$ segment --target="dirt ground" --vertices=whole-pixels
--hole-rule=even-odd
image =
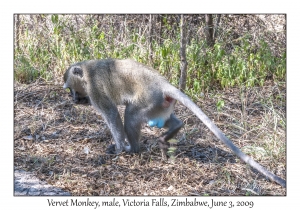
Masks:
[[[16,170],[20,169],[34,173],[39,179],[64,190],[74,195],[94,196],[99,195],[190,195],[219,195],[286,195],[286,190],[279,185],[268,180],[245,164],[234,155],[221,143],[194,114],[177,102],[175,113],[184,123],[184,127],[176,137],[177,143],[173,146],[177,149],[169,160],[163,160],[157,144],[157,139],[163,130],[145,125],[142,130],[141,146],[142,150],[140,154],[130,154],[110,155],[105,152],[107,147],[113,143],[111,134],[101,117],[91,106],[86,106],[73,104],[67,92],[59,85],[38,82],[28,85],[14,84],[14,166]],[[263,98],[273,95],[285,95],[285,87],[270,84],[263,87],[253,88],[245,90],[246,100],[242,100],[239,89],[230,89],[217,93],[211,94],[205,93],[205,97],[198,100],[197,104],[235,144],[265,167],[282,178],[286,179],[286,158],[285,149],[286,137],[285,128],[276,123],[276,140],[270,144],[282,151],[267,152],[262,155],[254,154],[245,149],[252,147],[267,147],[265,142],[259,142],[267,135],[275,134],[273,129],[263,125],[266,119],[266,109],[260,104]],[[285,116],[285,103],[276,103],[273,109]],[[225,105],[221,111],[217,111],[216,104],[219,99],[224,100]],[[123,113],[124,107],[120,107],[120,112]],[[246,122],[242,127],[240,122]]]

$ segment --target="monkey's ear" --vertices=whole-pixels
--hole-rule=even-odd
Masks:
[[[82,79],[83,75],[83,69],[82,71],[81,67],[77,66],[74,66],[72,69],[72,73],[77,76],[80,76]]]

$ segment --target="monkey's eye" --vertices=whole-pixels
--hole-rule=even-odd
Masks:
[[[66,88],[65,91],[69,93],[71,92],[71,89],[70,88]]]

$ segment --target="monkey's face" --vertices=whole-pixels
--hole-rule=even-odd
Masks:
[[[67,88],[70,90],[70,96],[72,96],[73,102],[77,104],[86,104],[91,105],[90,100],[88,96],[83,96],[79,93],[74,90],[71,89],[71,88]]]
[[[64,84],[63,88],[65,89],[69,89],[70,91],[70,96],[72,96],[73,102],[77,104],[90,104],[90,100],[88,95],[86,94],[84,82],[83,77],[83,73],[82,69],[78,66],[72,66],[65,72],[64,77]]]

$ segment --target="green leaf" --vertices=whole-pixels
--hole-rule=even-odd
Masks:
[[[105,33],[102,31],[99,36],[99,40],[104,40],[105,36]]]
[[[219,111],[224,107],[225,103],[223,100],[220,100],[218,101],[216,107],[217,105],[217,110]]]
[[[170,142],[168,143],[174,144],[178,143],[178,140],[174,139],[171,139],[167,141]]]
[[[52,15],[51,18],[52,23],[56,24],[57,22],[58,24],[58,15]]]

